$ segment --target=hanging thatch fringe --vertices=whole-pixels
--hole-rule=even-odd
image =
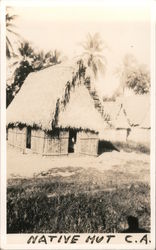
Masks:
[[[80,60],[76,63],[78,64],[78,68],[74,74],[73,72],[72,82],[68,81],[65,86],[65,90],[62,98],[60,102],[61,104],[61,109],[59,110],[64,110],[67,104],[68,103],[69,103],[71,92],[72,91],[74,90],[76,85],[81,85],[82,83],[81,79],[83,78],[83,84],[85,84],[85,72],[86,68],[83,64],[83,62],[84,61]],[[54,123],[55,125],[55,120]]]
[[[86,73],[86,68],[82,60],[77,62],[75,69],[66,63],[58,65],[30,74],[25,81],[20,91],[14,99],[12,103],[7,110],[7,125],[12,124],[17,124],[22,123],[28,126],[41,128],[42,130],[49,131],[55,128],[60,127],[64,129],[68,127],[72,127],[78,129],[88,129],[94,131],[99,131],[99,123],[102,128],[103,124],[102,117],[98,113],[93,98],[90,98],[91,92],[88,91],[90,87],[91,81],[90,77]],[[71,107],[69,111],[67,104]],[[72,100],[72,104],[68,103]],[[75,116],[75,112],[79,113]],[[74,95],[75,99],[71,97]],[[78,110],[77,107],[81,107]]]
[[[85,68],[83,64],[82,60],[81,60],[76,63],[79,65],[78,70],[75,75],[74,77],[74,74],[71,82],[69,81],[66,83],[65,88],[64,94],[61,101],[59,100],[61,99],[57,99],[55,112],[54,117],[52,123],[52,128],[55,128],[57,126],[58,122],[58,120],[59,112],[65,108],[67,104],[68,103],[69,103],[71,91],[75,88],[76,84],[78,85],[81,84],[81,80],[82,76],[84,79],[85,75]],[[79,81],[76,80],[79,78]],[[61,108],[60,106],[61,103]]]
[[[86,68],[83,63],[83,60],[80,60],[76,63],[78,64],[78,68],[75,74],[73,73],[72,81],[71,82],[69,81],[66,83],[65,88],[64,94],[61,101],[58,98],[56,105],[56,110],[53,121],[52,122],[52,128],[56,127],[57,126],[59,113],[60,111],[64,110],[67,104],[68,103],[69,103],[71,92],[72,91],[74,90],[76,85],[78,86],[82,84],[83,83],[87,88],[89,92],[89,93],[93,99],[94,100],[93,94],[90,89],[91,79],[88,77],[85,78],[85,74]],[[106,121],[108,120],[107,117],[108,119],[107,115],[106,118],[103,110],[103,106],[99,99],[98,97],[98,99],[99,111]],[[96,91],[94,91],[96,95],[97,96],[98,96]],[[94,103],[96,109],[97,108],[95,104]]]
[[[123,108],[123,112],[127,119],[129,125],[131,126],[130,119],[128,117],[126,110]],[[122,106],[123,107],[123,103]]]
[[[55,128],[57,126],[58,122],[58,118],[60,107],[60,100],[58,97],[56,104],[55,112],[53,121],[52,122],[52,128]]]

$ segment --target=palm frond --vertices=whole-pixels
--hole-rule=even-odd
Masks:
[[[19,16],[14,14],[15,15],[9,15],[7,12],[6,17],[6,22],[9,22],[13,20],[17,17]]]
[[[11,22],[18,16],[16,15],[11,15],[8,13],[7,13],[5,17],[6,17],[6,32],[8,33],[6,37],[6,55],[9,59],[12,56],[16,56],[14,52],[13,47],[10,40],[8,36],[9,34],[9,33],[19,37],[19,34],[13,30],[12,29],[13,27],[17,27]],[[8,7],[7,10],[8,11]]]
[[[101,38],[99,33],[95,33],[94,35],[91,35],[89,32],[86,37],[86,38],[85,42],[79,44],[83,47],[84,51],[82,55],[82,57],[87,57],[88,62],[87,63],[90,68],[92,68],[93,71],[95,76],[97,75],[98,71],[105,73],[107,62],[106,58],[103,53],[103,51],[106,47],[107,48],[106,44]]]
[[[10,23],[6,23],[6,27],[9,28],[7,27],[12,27],[16,28],[17,26],[14,24]]]
[[[94,53],[94,57],[98,58],[102,60],[106,63],[107,63],[107,61],[106,57],[102,54],[98,53]]]
[[[98,68],[96,64],[97,63],[92,62],[91,67],[93,71],[95,76],[97,76]]]
[[[21,56],[26,56],[30,57],[30,58],[34,56],[34,51],[29,42],[25,41],[21,43],[19,48],[18,49],[19,52]]]
[[[11,65],[14,66],[18,64],[20,62],[18,61],[15,62]]]
[[[13,31],[14,30],[7,29],[7,31],[17,36],[20,36],[17,32]]]
[[[6,37],[6,40],[8,48],[9,50],[9,46],[13,52],[13,48],[11,43],[8,37]]]
[[[7,43],[6,46],[6,54],[7,58],[11,58],[11,54]]]
[[[100,60],[98,60],[97,63],[98,68],[100,72],[104,74],[106,70],[106,64],[105,64]]]

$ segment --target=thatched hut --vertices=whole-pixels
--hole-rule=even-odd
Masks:
[[[120,107],[120,109],[117,115],[115,120],[114,121],[114,126],[116,130],[116,135],[115,137],[116,141],[127,141],[129,135],[131,130],[131,128],[128,121],[127,116],[123,108],[123,104],[121,104]]]
[[[124,141],[124,143],[127,139],[130,131],[130,126],[128,122],[128,120],[124,111],[122,103],[118,102],[113,102],[113,101],[111,102],[104,102],[104,116],[107,121],[109,125],[108,127],[103,130],[103,135],[101,132],[100,134],[100,138],[111,142]]]
[[[151,126],[150,121],[150,96],[148,95],[136,95],[132,97],[128,97],[123,100],[123,106],[130,124],[131,128],[131,132],[128,139],[140,143],[144,142],[145,143],[149,143],[150,141],[150,130]]]
[[[107,120],[110,125],[108,128],[103,130],[103,133],[100,134],[100,139],[102,139],[113,142],[114,141],[134,141],[140,143],[145,142],[149,143],[150,141],[150,127],[151,129],[150,120],[150,96],[148,95],[135,95],[127,97],[123,97],[115,102],[104,102],[104,108],[105,116]]]
[[[98,141],[98,132],[104,124],[101,116],[94,106],[94,102],[90,95],[88,90],[85,85],[89,83],[85,76],[85,69],[81,63],[76,69],[66,64],[59,64],[28,75],[21,89],[7,109],[8,144],[18,147],[24,152],[31,150],[32,152],[44,155],[66,155],[73,152],[89,155],[97,155]]]

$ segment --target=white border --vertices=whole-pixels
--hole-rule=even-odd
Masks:
[[[5,5],[16,6],[20,6],[24,7],[28,6],[28,7],[32,6],[43,7],[47,6],[51,7],[58,6],[83,6],[98,6],[96,5],[103,6],[120,6],[118,7],[127,6],[134,6],[135,4],[135,7],[140,6],[147,6],[147,3],[154,2],[154,0],[142,0],[140,3],[140,0],[99,0],[58,0],[30,0],[32,1],[24,0],[2,0],[2,3],[3,1]]]
[[[151,227],[152,229],[151,236],[155,241],[155,222],[156,224],[155,217],[155,205],[156,199],[155,201],[156,195],[155,191],[156,185],[155,187],[156,175],[155,165],[156,163],[155,159],[156,155],[156,150],[155,146],[156,140],[156,95],[156,85],[155,87],[156,79],[156,49],[155,45],[156,39],[156,3],[155,1],[151,8],[151,84],[152,82],[151,91],[152,89],[151,94],[151,169],[150,167],[151,175]],[[156,249],[156,244],[154,241],[154,245]]]
[[[1,236],[1,249],[30,249],[30,245],[7,245],[6,242],[6,192],[6,134],[6,113],[5,109],[6,97],[6,88],[5,84],[6,80],[6,73],[5,38],[5,6],[7,5],[16,6],[14,5],[23,6],[36,6],[36,4],[41,7],[46,6],[80,5],[87,6],[87,5],[94,6],[98,4],[102,6],[118,4],[118,3],[126,5],[136,4],[139,5],[147,4],[147,0],[146,1],[134,0],[128,1],[122,0],[123,1],[108,0],[95,0],[97,1],[91,0],[72,0],[68,1],[62,0],[31,0],[31,2],[23,0],[1,0],[1,35],[1,49],[1,107],[1,152],[0,156],[1,160],[1,208],[0,212],[1,216],[0,230]],[[152,21],[151,26],[152,31],[151,34],[151,80],[152,84],[151,105],[151,122],[152,126],[151,133],[151,194],[151,224],[152,230],[151,237],[154,241],[155,237],[155,127],[155,93],[155,60],[156,56],[155,51],[155,22],[156,4],[154,0],[149,0],[151,7],[151,17]],[[96,248],[115,249],[155,249],[155,240],[152,245],[148,246],[143,246],[134,245],[129,248],[128,245],[96,245]],[[64,248],[75,249],[84,249],[88,248],[95,249],[95,245],[81,245],[79,244],[74,246],[70,245],[65,245],[61,247],[60,245],[49,245],[45,247],[35,245],[35,249],[51,249],[52,247],[56,249]]]
[[[6,240],[6,213],[6,139],[5,141],[6,135],[6,108],[5,110],[6,104],[6,89],[5,85],[6,81],[6,45],[5,40],[4,38],[6,33],[5,30],[5,7],[4,2],[1,2],[1,29],[1,78],[1,91],[0,89],[1,96],[0,103],[1,111],[1,127],[0,125],[1,133],[1,142],[0,149],[1,169],[1,207],[0,214],[1,218],[0,222],[1,232],[1,246]]]

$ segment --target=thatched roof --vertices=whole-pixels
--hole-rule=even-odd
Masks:
[[[104,110],[105,116],[112,127],[117,128],[127,128],[137,126],[143,128],[149,128],[151,127],[150,122],[150,96],[148,95],[135,95],[127,97],[122,97],[122,98],[115,102],[104,102]]]
[[[104,114],[106,118],[109,122],[111,122],[116,119],[117,116],[119,112],[121,107],[121,103],[116,102],[112,101],[105,101],[104,103],[103,101],[104,113]]]
[[[130,127],[128,120],[124,111],[123,108],[122,104],[119,102],[115,102],[111,101],[113,102],[104,102],[104,113],[107,120],[111,126],[112,128],[119,129],[126,129]]]
[[[95,108],[94,103],[87,89],[81,79],[80,82],[78,75],[75,78],[76,72],[74,68],[66,64],[60,64],[45,69],[37,72],[30,73],[26,79],[20,90],[12,102],[9,106],[7,110],[7,124],[19,124],[17,123],[25,124],[31,126],[36,126],[41,128],[44,130],[52,130],[52,125],[57,115],[57,124],[55,120],[55,126],[58,127],[66,128],[70,127],[78,129],[82,129],[98,131],[103,125],[103,121],[101,116]],[[71,91],[67,88],[71,88],[72,84],[75,84]],[[67,100],[65,103],[65,99],[69,99],[69,103]],[[73,83],[73,79],[75,79],[75,83]],[[67,93],[67,98],[64,97]]]
[[[145,116],[143,121],[140,125],[141,128],[146,128],[147,129],[151,128],[150,119],[150,111],[148,110],[147,114]]]
[[[116,118],[113,122],[114,125],[116,129],[126,129],[130,128],[130,126],[126,115],[123,109],[123,107],[121,104],[120,110],[116,117]]]
[[[122,104],[123,102],[123,107],[127,116],[128,119],[131,126],[138,126],[146,128],[150,128],[150,96],[148,95],[133,95],[135,96],[130,96],[123,99]]]

